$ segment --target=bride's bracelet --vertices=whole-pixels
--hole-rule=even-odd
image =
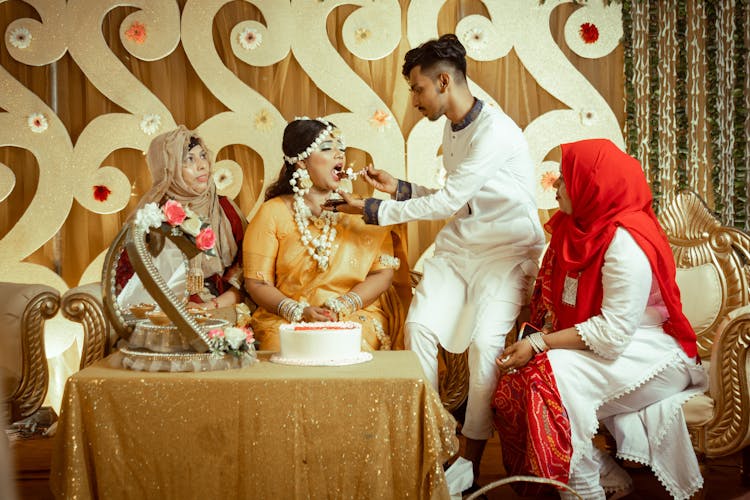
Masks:
[[[363,308],[363,302],[360,296],[356,293],[351,291],[339,297],[331,297],[325,301],[324,306],[334,312],[339,316],[347,316],[355,311]]]
[[[287,297],[285,298],[278,304],[276,314],[290,323],[300,322],[302,320],[303,310],[309,305],[303,301],[299,302]]]
[[[530,334],[527,338],[535,353],[535,354],[539,354],[548,350],[549,350],[549,347],[544,340],[542,332],[535,332]]]

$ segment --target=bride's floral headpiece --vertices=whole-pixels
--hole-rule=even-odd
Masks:
[[[327,136],[331,134],[334,130],[334,128],[332,124],[323,118],[318,117],[313,120],[317,121],[326,126],[318,135],[309,146],[295,156],[288,156],[284,155],[283,158],[289,164],[293,165],[308,158],[312,153],[318,149]],[[295,117],[294,120],[312,120],[311,118],[304,116],[300,117]]]

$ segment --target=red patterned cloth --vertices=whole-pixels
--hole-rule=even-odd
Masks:
[[[537,356],[516,373],[505,375],[500,380],[492,404],[495,414],[494,423],[502,439],[502,452],[505,468],[509,475],[530,475],[557,480],[567,484],[572,451],[570,421],[562,404],[550,363],[546,354]],[[547,486],[532,483],[513,483],[513,487],[520,495],[536,495]]]

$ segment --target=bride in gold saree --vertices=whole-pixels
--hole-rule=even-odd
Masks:
[[[403,349],[402,333],[405,310],[393,285],[395,275],[408,274],[398,233],[390,228],[365,224],[361,217],[322,209],[335,196],[340,180],[346,176],[343,138],[334,124],[320,119],[296,119],[286,126],[282,145],[285,163],[277,181],[266,190],[266,200],[247,228],[243,250],[245,287],[258,306],[251,323],[262,350],[279,350],[279,325],[290,322],[353,321],[363,324],[363,349]]]

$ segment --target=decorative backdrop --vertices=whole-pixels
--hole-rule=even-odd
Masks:
[[[413,109],[400,70],[405,51],[445,32],[455,32],[468,48],[471,91],[492,105],[501,107],[524,129],[536,165],[537,197],[542,220],[556,204],[551,184],[558,169],[558,144],[591,137],[607,137],[623,148],[624,101],[622,4],[591,0],[580,5],[560,0],[411,0],[244,0],[36,0],[0,2],[0,32],[5,33],[0,53],[0,261],[3,280],[47,283],[60,289],[99,279],[103,254],[122,222],[151,182],[143,155],[153,137],[181,123],[199,130],[217,156],[215,178],[222,192],[235,198],[250,217],[261,203],[264,187],[276,177],[281,166],[281,138],[284,125],[296,115],[325,116],[341,126],[351,149],[348,160],[360,167],[370,161],[400,177],[436,187],[441,181],[440,141],[443,121],[429,122]],[[409,226],[409,254],[412,264],[429,245],[443,223],[421,222]],[[355,184],[355,192],[368,193],[365,184]]]

